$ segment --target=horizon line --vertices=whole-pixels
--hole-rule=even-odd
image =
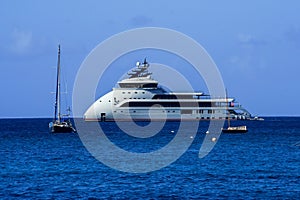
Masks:
[[[20,117],[0,117],[0,119],[51,119],[54,117],[52,116],[28,116],[24,117],[18,116]],[[300,115],[264,115],[262,116],[258,116],[263,118],[265,117],[267,118],[270,117],[300,117]],[[70,116],[70,118],[84,118],[81,116]]]

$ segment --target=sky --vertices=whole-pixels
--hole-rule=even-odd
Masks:
[[[0,2],[0,43],[0,89],[1,93],[0,118],[23,117],[51,117],[53,113],[55,82],[55,68],[57,61],[57,47],[60,43],[62,47],[61,63],[63,70],[63,74],[67,84],[66,90],[68,94],[65,102],[72,105],[71,94],[74,81],[81,64],[88,55],[97,45],[113,35],[130,29],[146,27],[158,27],[176,30],[192,38],[204,47],[216,64],[221,74],[229,95],[232,96],[254,115],[263,116],[300,116],[300,110],[299,106],[300,92],[299,88],[300,82],[300,1],[294,0],[281,1],[275,0],[248,0],[242,1],[236,0],[216,1],[218,0],[162,1],[129,0],[123,1],[99,1],[95,0],[79,1],[63,1],[5,0]],[[121,65],[134,65],[138,59],[142,61],[146,52],[138,52],[134,55],[125,56]],[[120,77],[115,77],[112,81],[102,84],[97,94],[99,97],[110,90]],[[151,62],[160,62],[162,55],[150,53]],[[126,68],[115,66],[111,71],[125,70],[121,74],[126,72]],[[172,61],[168,62],[166,58],[172,58],[165,55],[164,64],[172,65]]]

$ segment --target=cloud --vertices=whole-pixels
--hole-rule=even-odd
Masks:
[[[234,70],[240,69],[239,70],[249,74],[255,74],[257,70],[258,71],[263,70],[266,68],[266,60],[263,55],[267,55],[265,51],[270,47],[267,46],[271,43],[266,40],[257,37],[251,34],[238,34],[236,38],[237,41],[236,52],[232,55],[228,57],[229,64],[231,65],[233,71]]]
[[[266,45],[267,43],[268,42],[262,39],[260,39],[250,34],[246,34],[240,33],[240,35],[239,33],[237,37],[239,42],[239,43],[245,46],[249,46]]]
[[[150,24],[153,20],[150,18],[146,16],[142,15],[136,15],[138,16],[133,16],[135,17],[131,18],[130,23],[135,26],[145,26]]]
[[[20,54],[24,54],[28,53],[28,52],[31,48],[33,39],[32,37],[32,33],[31,31],[27,31],[16,29],[12,32],[12,39],[10,47],[10,49],[13,53]]]
[[[297,47],[300,47],[300,27],[296,26],[294,26],[290,27],[284,34],[284,38],[285,37],[287,41],[291,43]]]
[[[247,43],[251,42],[252,39],[253,41],[253,36],[249,34],[238,34],[238,38],[239,42],[243,43]]]

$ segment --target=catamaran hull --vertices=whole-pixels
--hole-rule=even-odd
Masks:
[[[55,126],[51,128],[51,132],[54,133],[70,133],[74,132],[73,129],[74,128],[68,127],[63,127]]]
[[[50,123],[49,126],[50,132],[55,133],[69,133],[76,132],[74,127],[69,124],[65,125],[67,124],[56,124]]]

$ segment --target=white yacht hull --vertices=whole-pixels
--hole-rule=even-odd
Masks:
[[[109,93],[97,100],[86,112],[84,116],[85,121],[132,121],[130,120],[139,121],[188,121],[211,120],[223,120],[228,118],[226,107],[183,107],[185,108],[177,107],[121,107],[113,104],[116,104],[110,100],[115,98],[111,95],[114,93]],[[245,120],[250,119],[250,114],[244,108],[239,107],[235,109],[242,111],[239,112],[243,114],[233,114],[229,117],[234,120]]]

